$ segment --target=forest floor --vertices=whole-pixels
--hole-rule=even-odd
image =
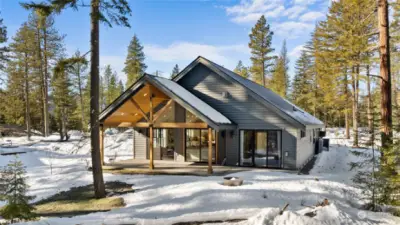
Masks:
[[[343,140],[343,129],[328,129],[327,136],[331,138],[330,150],[320,153],[309,175],[301,175],[291,172],[262,169],[257,169],[230,174],[244,179],[244,185],[237,187],[230,187],[221,185],[224,176],[204,176],[144,175],[128,175],[104,174],[105,182],[120,181],[131,184],[134,191],[120,195],[126,206],[108,211],[70,217],[44,217],[28,224],[164,224],[236,224],[240,225],[251,224],[335,225],[344,224],[400,224],[400,219],[385,212],[372,212],[359,209],[364,202],[360,198],[361,191],[354,186],[352,179],[357,171],[350,171],[350,163],[362,160],[350,151],[372,151],[364,148],[354,149],[347,147],[352,145],[351,140]],[[33,137],[30,143],[24,137],[3,138],[0,143],[7,143],[11,141],[14,148],[0,148],[0,153],[27,152],[18,156],[26,167],[29,187],[29,194],[35,196],[34,202],[44,199],[71,188],[92,184],[92,173],[86,169],[90,166],[90,139],[82,139],[79,132],[71,132],[71,140],[67,142],[57,142],[58,136],[54,135],[47,138]],[[106,158],[128,159],[132,157],[132,135],[130,130],[120,133],[113,130],[107,130],[105,140]],[[0,155],[0,165],[5,165],[16,156],[10,155]],[[328,198],[330,205],[323,207],[310,207]],[[278,211],[289,202],[287,209],[281,216]],[[316,215],[312,218],[303,214],[316,210]],[[6,203],[0,201],[0,206]]]

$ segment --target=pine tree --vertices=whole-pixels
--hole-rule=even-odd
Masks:
[[[312,63],[311,56],[307,54],[307,50],[302,50],[299,58],[296,62],[295,70],[295,74],[292,87],[293,87],[291,97],[292,101],[298,106],[308,112],[312,112],[311,104],[310,104],[312,92],[309,91],[313,89],[312,68]]]
[[[77,50],[73,56],[76,60],[75,64],[71,66],[70,72],[73,77],[72,79],[71,79],[76,90],[78,94],[79,99],[78,102],[78,108],[80,116],[81,123],[81,127],[80,128],[82,132],[84,131],[87,123],[86,122],[84,118],[85,118],[85,107],[83,94],[83,90],[88,78],[87,73],[87,66],[88,62],[87,61],[81,54],[79,50]]]
[[[2,113],[4,117],[5,122],[9,124],[24,125],[26,116],[24,110],[26,106],[25,102],[24,89],[24,73],[14,62],[9,62],[6,69],[7,77],[7,81],[5,90],[4,95],[4,100],[0,106],[2,109]]]
[[[180,71],[179,66],[178,68],[178,64],[177,63],[174,67],[170,76],[170,80],[171,79],[177,75]]]
[[[105,97],[104,104],[104,108],[112,101],[111,98],[111,93],[110,89],[112,89],[112,87],[110,87],[111,83],[110,84],[112,75],[112,69],[110,65],[106,65],[104,71],[102,83],[103,83],[104,99]]]
[[[0,196],[7,202],[5,206],[0,209],[0,215],[4,218],[8,220],[12,223],[17,219],[29,220],[34,217],[33,211],[33,207],[29,205],[29,201],[33,199],[33,196],[28,196],[27,193],[28,186],[26,183],[26,172],[25,168],[22,163],[18,158],[16,158],[8,164],[1,172],[0,183]]]
[[[0,71],[2,71],[5,69],[5,65],[3,65],[7,62],[8,56],[5,54],[9,51],[8,50],[6,46],[0,46]],[[0,18],[0,44],[6,43],[7,41],[7,29],[5,25],[3,23],[3,19]],[[0,76],[0,84],[1,86],[3,80]]]
[[[111,103],[119,96],[120,92],[119,88],[118,87],[118,80],[116,72],[112,72],[111,66],[109,65],[107,65],[104,72],[103,78],[105,97],[105,105],[107,106]]]
[[[241,60],[240,59],[237,65],[234,70],[234,72],[243,77],[247,79],[250,77],[250,73],[248,68],[244,66]]]
[[[110,27],[114,24],[130,27],[127,16],[131,14],[131,10],[126,0],[114,0],[110,1],[104,0],[91,0],[90,8],[91,7],[90,19],[91,25],[90,38],[91,50],[90,85],[91,90],[90,97],[90,105],[91,145],[92,149],[91,150],[95,196],[98,198],[102,198],[106,196],[101,163],[100,154],[99,131],[99,123],[98,119],[99,113],[99,81],[100,77],[99,72],[99,22],[102,22],[106,24]],[[38,9],[55,11],[59,13],[66,8],[71,7],[77,9],[78,7],[78,0],[66,0],[68,1],[51,0],[50,4],[42,3],[30,3],[25,5]]]
[[[289,60],[287,55],[286,40],[284,40],[282,48],[280,55],[276,60],[273,73],[272,76],[269,86],[270,89],[281,96],[285,98],[287,97],[289,88],[289,77],[288,72],[289,68]]]
[[[128,47],[128,51],[124,69],[122,70],[126,73],[127,77],[127,81],[126,86],[128,87],[132,85],[139,77],[143,75],[147,67],[144,62],[145,58],[145,55],[143,51],[143,47],[140,43],[139,38],[135,35],[134,35]]]
[[[122,80],[120,80],[118,84],[119,94],[120,95],[125,91],[124,86]]]
[[[392,5],[393,9],[393,19],[390,25],[390,33],[391,39],[390,37],[391,53],[390,57],[391,63],[392,85],[393,95],[393,127],[394,131],[400,131],[400,103],[399,105],[400,99],[399,91],[400,85],[400,0],[396,0]]]
[[[66,140],[67,142],[69,138],[68,131],[68,123],[71,115],[74,110],[74,105],[73,98],[74,100],[72,89],[72,82],[69,73],[72,64],[71,59],[61,59],[57,64],[54,69],[52,82],[53,90],[53,96],[55,107],[55,117],[59,124],[58,126],[60,135],[60,141]]]
[[[25,9],[34,11],[31,17],[30,24],[35,28],[36,32],[37,60],[38,71],[40,79],[41,93],[41,99],[43,107],[42,110],[43,128],[42,128],[44,136],[48,136],[50,133],[50,119],[48,107],[49,103],[49,82],[50,78],[49,73],[50,66],[50,61],[54,55],[58,55],[61,51],[62,47],[60,43],[63,39],[54,28],[54,20],[52,16],[52,11],[51,7],[43,4],[42,3],[40,8],[35,6],[36,5],[22,3],[24,4],[21,4]]]
[[[9,62],[10,70],[10,75],[20,76],[21,80],[20,84],[23,88],[23,92],[25,109],[25,114],[24,118],[27,132],[27,137],[30,141],[31,131],[31,124],[32,126],[31,117],[31,106],[30,95],[32,79],[32,70],[31,70],[34,54],[32,54],[32,50],[35,46],[33,41],[35,36],[33,30],[26,25],[28,24],[24,24],[18,31],[15,37],[13,37],[13,43],[10,44],[11,51],[13,52],[14,56],[13,55],[14,60]],[[17,74],[15,73],[22,73],[22,76]]]
[[[254,81],[266,87],[267,83],[266,76],[270,71],[273,64],[273,60],[275,57],[269,55],[275,50],[271,46],[271,44],[273,33],[270,29],[270,27],[265,18],[263,14],[259,20],[258,20],[256,24],[252,29],[250,36],[249,34],[250,39],[249,46],[252,55],[251,57],[252,65],[250,69]]]

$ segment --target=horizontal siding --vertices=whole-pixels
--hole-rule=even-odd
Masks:
[[[312,134],[313,130],[311,129],[307,129],[305,134],[307,135],[303,138],[300,138],[300,131],[298,132],[297,147],[297,160],[296,167],[299,168],[312,156],[313,156],[315,152],[314,153],[313,133]]]
[[[283,163],[283,167],[287,169],[296,169],[296,159],[297,157],[296,144],[297,129],[293,128],[289,128],[282,131],[282,151]]]
[[[138,130],[135,130],[134,133],[134,158],[137,159],[147,159],[147,145],[148,139],[144,134],[146,130],[147,129],[139,129],[143,132],[139,134]]]
[[[218,75],[203,65],[200,64],[178,82],[181,85],[198,97],[223,114],[238,125],[238,130],[235,131],[233,136],[227,135],[227,147],[226,152],[227,164],[232,165],[236,165],[238,161],[239,151],[239,129],[289,129],[294,127],[279,115],[259,102],[251,96],[249,90],[237,83],[229,81]],[[290,137],[292,133],[287,133],[283,142],[290,142],[281,147],[288,149],[295,147],[292,151],[296,151],[296,138]],[[223,91],[228,93],[228,97],[223,97]],[[296,160],[294,156],[291,160]],[[292,163],[288,158],[288,162]]]

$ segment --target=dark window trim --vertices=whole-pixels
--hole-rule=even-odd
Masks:
[[[259,168],[272,169],[280,169],[284,168],[284,163],[282,143],[282,138],[283,134],[282,129],[238,129],[238,166],[241,167]],[[268,167],[268,159],[265,167],[259,167],[255,166],[254,159],[254,154],[252,158],[253,162],[253,166],[245,166],[241,165],[241,147],[242,147],[240,142],[241,138],[241,131],[264,131],[266,132],[271,131],[275,131],[280,132],[280,156],[281,160],[280,165],[279,167]],[[268,134],[267,136],[267,144],[268,142]],[[267,158],[268,156],[268,149],[267,151]]]

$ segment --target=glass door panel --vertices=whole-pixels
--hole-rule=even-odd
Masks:
[[[192,162],[196,162],[200,161],[200,148],[201,134],[201,130],[197,129],[186,129],[186,161]]]
[[[255,132],[253,131],[242,130],[240,134],[240,140],[241,146],[240,144],[241,150],[240,154],[241,158],[240,161],[242,166],[254,166],[253,156],[254,150],[254,140]]]
[[[280,132],[276,131],[268,131],[268,158],[267,156],[268,161],[267,163],[268,167],[278,168],[281,167],[281,149],[279,139],[280,141]]]
[[[255,143],[254,158],[255,166],[260,167],[266,167],[267,165],[267,159],[266,161],[267,155],[267,132],[261,131],[256,131],[255,139]]]
[[[200,150],[200,154],[201,160],[199,161],[206,162],[208,161],[208,130],[201,130],[201,139]]]

